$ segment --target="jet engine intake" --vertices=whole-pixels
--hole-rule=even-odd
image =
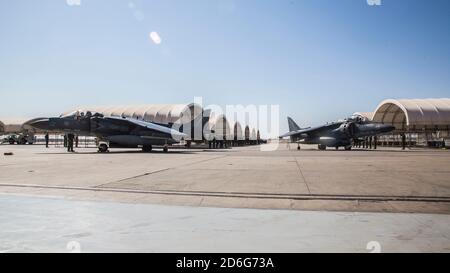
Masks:
[[[341,125],[341,130],[350,138],[355,138],[357,128],[355,123],[353,122],[346,122]]]

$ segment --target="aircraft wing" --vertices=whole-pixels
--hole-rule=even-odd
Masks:
[[[162,133],[170,134],[172,137],[183,138],[181,137],[186,137],[187,135],[171,128],[155,124],[156,123],[147,122],[135,119],[128,118],[122,117],[105,117],[105,119],[107,119],[125,122],[145,128],[161,132]]]
[[[325,125],[307,128],[289,132],[279,137],[281,138],[294,136],[299,137],[303,137],[305,138],[309,136],[319,135],[321,133],[328,130],[334,129],[340,126],[342,124],[340,123],[331,123]]]

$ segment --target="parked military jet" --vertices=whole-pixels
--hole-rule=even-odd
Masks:
[[[311,144],[318,144],[319,150],[324,150],[328,147],[333,147],[338,148],[341,146],[345,147],[345,150],[351,150],[352,145],[354,142],[364,138],[387,133],[393,131],[396,127],[389,125],[375,123],[363,120],[361,117],[355,117],[349,118],[343,121],[335,122],[320,126],[301,129],[289,116],[288,118],[289,132],[279,137],[281,138],[291,136],[291,140],[298,143]]]
[[[164,152],[168,152],[168,145],[177,143],[186,135],[168,127],[163,126],[153,123],[130,118],[120,117],[106,117],[98,113],[92,114],[91,112],[81,113],[76,113],[61,117],[36,119],[28,123],[28,125],[42,130],[51,131],[73,133],[78,135],[95,136],[99,139],[99,145],[98,147],[100,152],[107,152],[109,147],[113,147],[134,148],[142,146],[143,152],[148,152],[152,150],[152,145],[162,145]]]

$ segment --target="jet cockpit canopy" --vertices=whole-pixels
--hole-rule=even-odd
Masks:
[[[71,118],[76,119],[89,118],[93,116],[103,117],[103,115],[99,113],[94,111],[84,110],[77,110],[66,114],[64,114],[59,117],[64,118]]]
[[[347,119],[346,120],[346,121],[350,122],[359,123],[357,124],[367,123],[369,121],[367,117],[362,116],[358,115],[353,115]]]

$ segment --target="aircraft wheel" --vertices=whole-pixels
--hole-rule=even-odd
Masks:
[[[339,146],[336,146],[335,149],[338,150],[339,150]]]
[[[168,151],[168,147],[166,144],[163,148],[163,152],[167,153]]]
[[[352,147],[351,145],[348,146],[347,147],[346,145],[345,150],[349,151],[353,148]]]
[[[326,150],[326,145],[322,144],[319,144],[318,147],[319,150]]]
[[[9,139],[9,143],[10,145],[14,145],[15,142],[14,139]]]
[[[105,144],[100,144],[98,147],[98,151],[102,153],[108,152],[108,146]]]
[[[151,152],[152,150],[152,145],[146,145],[142,147],[143,152]]]
[[[298,144],[297,150],[301,150],[300,144],[299,146]]]

